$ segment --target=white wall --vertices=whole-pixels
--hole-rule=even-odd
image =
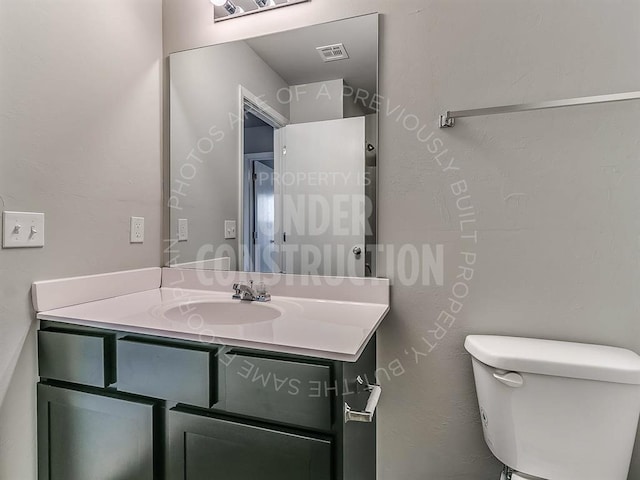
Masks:
[[[343,105],[343,99],[344,83],[342,79],[337,79],[320,82],[298,85],[289,86],[291,100],[289,104],[290,112],[290,121],[292,124],[339,119],[344,118]]]
[[[290,112],[290,124],[301,123],[347,118],[366,115],[364,111],[356,100],[354,94],[347,90],[348,86],[343,79],[337,79],[290,86],[289,104]]]
[[[343,94],[343,117],[347,118],[366,115],[371,113],[365,111],[362,104],[357,99],[352,87],[347,84],[343,82]]]
[[[161,258],[161,180],[161,97],[162,21],[160,0],[1,0],[0,9],[0,209],[46,212],[46,247],[40,250],[0,250],[0,480],[35,480],[35,386],[36,378],[34,326],[29,287],[34,280],[159,265]],[[146,217],[145,244],[129,245],[129,217],[133,215]]]
[[[380,479],[388,480],[484,480],[497,478],[498,467],[482,440],[469,358],[462,347],[465,334],[482,332],[597,342],[640,350],[639,291],[640,190],[638,184],[640,104],[633,102],[463,120],[453,130],[438,131],[435,120],[442,111],[512,103],[637,90],[640,80],[639,3],[627,0],[349,0],[317,0],[278,11],[212,24],[210,5],[200,0],[164,0],[165,52],[269,33],[377,10],[382,12],[380,93],[386,98],[380,122],[380,241],[397,249],[406,243],[444,244],[446,266],[444,286],[402,286],[398,269],[381,267],[378,272],[394,279],[392,311],[379,333],[379,363],[384,366],[400,358],[407,372],[386,383],[378,419]],[[462,250],[477,251],[476,273],[455,325],[428,356],[417,363],[403,352],[424,347],[439,313],[446,308]],[[450,183],[462,179],[467,180],[476,214],[477,246],[462,239]],[[433,143],[424,144],[401,124],[408,114],[416,114],[443,143],[437,150]],[[444,174],[427,147],[442,154],[441,160],[455,158],[456,174]],[[640,478],[640,453],[636,455],[630,479]]]

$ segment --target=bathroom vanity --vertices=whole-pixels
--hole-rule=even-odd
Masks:
[[[171,288],[159,288],[100,299],[39,312],[38,351],[39,374],[38,403],[39,478],[43,480],[144,480],[148,479],[193,480],[225,479],[244,480],[369,480],[376,477],[376,440],[375,407],[381,391],[376,384],[375,330],[389,306],[377,305],[380,318],[371,317],[373,330],[362,329],[361,345],[354,356],[340,357],[339,352],[313,352],[276,343],[269,349],[264,343],[248,348],[250,332],[274,339],[286,337],[282,329],[290,329],[285,311],[278,318],[244,324],[234,339],[229,329],[243,324],[242,318],[232,318],[234,307],[249,307],[240,301],[228,302],[231,294],[214,291],[182,290],[188,296],[176,301]],[[212,314],[211,333],[227,331],[228,339],[212,336],[205,341],[188,332],[171,313],[179,302],[187,310],[202,303],[207,294],[212,305],[223,305],[227,321]],[[284,299],[304,306],[296,315],[307,334],[288,332],[286,336],[315,339],[313,314],[300,313],[316,304],[372,313],[367,303],[299,298]],[[48,294],[62,290],[45,282],[33,287],[41,304],[46,304]],[[321,327],[327,335],[333,324],[336,336],[350,319],[328,318]],[[71,279],[68,289],[73,292],[80,281],[90,292],[91,280]],[[380,292],[386,281],[368,278]],[[166,282],[175,272],[165,268]],[[274,306],[283,305],[276,294],[273,300]],[[144,319],[156,325],[140,327]]]
[[[177,268],[155,268],[34,283],[32,293],[39,324],[38,440],[40,480],[368,480],[376,479],[376,406],[381,394],[376,363],[376,330],[389,309],[389,280],[375,278],[377,262],[378,94],[378,14],[372,14],[171,54],[167,60],[168,164],[165,221],[169,226],[165,263]],[[251,281],[269,290],[252,290]]]

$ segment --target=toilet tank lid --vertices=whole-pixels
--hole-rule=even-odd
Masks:
[[[640,356],[629,350],[607,346],[538,339],[489,335],[471,335],[466,337],[465,348],[475,358],[486,365],[503,370],[599,381],[640,385]]]

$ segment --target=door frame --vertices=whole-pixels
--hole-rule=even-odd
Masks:
[[[250,105],[252,114],[253,114],[274,128],[274,134],[277,138],[277,131],[288,124],[289,120],[277,111],[262,99],[254,94],[242,85],[239,85],[238,120],[238,150],[239,154],[237,159],[238,167],[238,224],[237,233],[238,261],[237,265],[244,267],[245,263],[244,246],[245,242],[244,235],[244,184],[246,175],[244,145],[245,106]],[[274,151],[274,173],[276,170],[276,152]],[[277,141],[274,144],[274,150],[279,149]]]

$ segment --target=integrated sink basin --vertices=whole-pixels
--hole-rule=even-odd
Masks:
[[[162,316],[170,321],[179,322],[183,322],[196,317],[208,325],[235,325],[265,322],[274,320],[282,315],[282,310],[276,307],[266,303],[256,302],[250,302],[238,300],[203,300],[186,302],[168,309],[162,312]]]
[[[389,281],[385,279],[365,278],[352,280],[322,277],[273,274],[256,280],[269,279],[271,301],[264,302],[234,299],[236,290],[233,285],[251,283],[243,272],[212,272],[208,278],[204,272],[186,269],[164,268],[162,272],[162,286],[158,287],[160,269],[148,269],[38,282],[33,285],[32,294],[38,320],[85,326],[100,329],[113,329],[133,335],[145,335],[201,342],[355,363],[389,309]]]

